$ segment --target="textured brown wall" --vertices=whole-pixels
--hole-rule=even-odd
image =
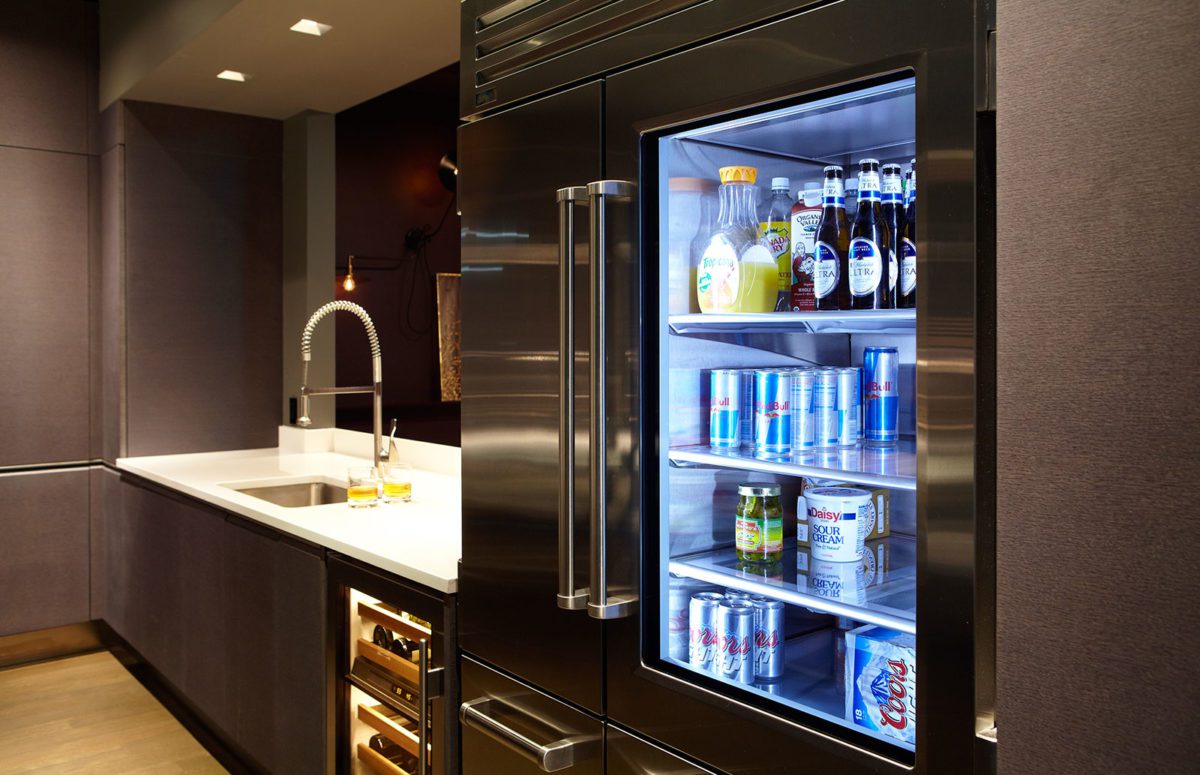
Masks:
[[[452,199],[436,177],[439,159],[456,147],[458,66],[452,65],[341,113],[336,116],[336,261],[344,266],[347,254],[399,258],[404,252],[404,233],[412,227],[435,227]],[[437,443],[459,445],[459,404],[441,402],[433,273],[459,271],[459,218],[451,209],[438,235],[427,246],[428,265],[415,271],[411,259],[392,271],[364,271],[356,264],[358,287],[352,294],[337,288],[337,296],[361,304],[369,311],[378,330],[383,354],[385,415],[400,419],[399,435]],[[337,315],[337,377],[340,385],[366,384],[370,378],[370,355],[360,323],[350,315]],[[370,398],[366,396],[338,397],[337,427],[370,429]]]
[[[1199,542],[1194,504],[1200,475],[1195,380],[1200,369],[1196,329],[1200,276],[1194,268],[1200,215],[1194,202],[1200,147],[1193,138],[1200,111],[1195,93],[1200,62],[1200,5],[1188,0],[1131,3],[1114,0],[1002,0],[998,5],[998,499],[997,520],[999,769],[1003,773],[1189,772],[1200,753],[1200,737],[1192,727],[1200,706]]]

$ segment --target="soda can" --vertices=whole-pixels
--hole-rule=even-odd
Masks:
[[[816,372],[812,400],[814,427],[814,443],[816,447],[835,447],[838,443],[837,389],[838,383],[838,373],[831,369],[823,369]]]
[[[740,374],[740,382],[741,400],[739,406],[740,445],[745,446],[753,446],[754,412],[754,369],[741,369]]]
[[[724,598],[719,593],[703,592],[692,595],[689,605],[689,662],[693,669],[709,672],[714,672],[716,668],[719,643],[717,629],[717,611]]]
[[[668,656],[681,662],[689,662],[690,603],[693,595],[707,586],[690,578],[670,574],[669,579],[668,612]]]
[[[757,451],[772,454],[785,454],[791,452],[791,413],[790,408],[792,375],[785,371],[764,369],[755,371],[755,387],[754,446]]]
[[[735,448],[740,446],[740,431],[741,375],[738,370],[728,369],[715,369],[710,372],[710,446],[716,448]]]
[[[864,352],[863,368],[864,442],[892,444],[898,440],[898,410],[899,406],[898,383],[899,352],[896,347],[867,347]]]
[[[784,650],[784,604],[780,601],[755,595],[750,602],[755,608],[754,657],[755,667],[754,671],[756,679],[771,680],[781,678],[783,674]]]
[[[850,367],[837,370],[837,402],[838,446],[843,447],[854,446],[859,440],[858,424],[858,408],[855,402],[858,391],[858,371]]]
[[[720,648],[719,666],[717,670],[717,675],[726,679],[748,684],[754,682],[754,657],[753,648],[755,609],[750,602],[743,600],[725,600],[719,603],[717,615],[717,637]]]
[[[816,371],[809,369],[803,369],[794,371],[791,388],[792,444],[794,453],[815,448],[815,428],[812,407],[813,390],[816,379]]]
[[[727,588],[723,597],[728,600],[749,600],[751,596],[750,594],[740,590],[732,588]]]
[[[862,368],[858,367],[845,367],[848,369],[854,371],[856,376],[855,387],[854,403],[857,409],[857,437],[861,441],[863,437],[863,413],[862,390]]]

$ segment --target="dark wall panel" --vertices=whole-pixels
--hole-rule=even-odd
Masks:
[[[1195,655],[1200,623],[1195,615],[1200,543],[1193,539],[1195,490],[1200,471],[1196,442],[1200,411],[1193,389],[1200,365],[1194,311],[1200,288],[1194,245],[1200,222],[1193,191],[1200,149],[1191,139],[1198,117],[1194,75],[1200,68],[1200,6],[1189,0],[1130,3],[1113,0],[1006,0],[998,4],[998,453],[997,520],[999,769],[1003,773],[1181,772],[1200,756],[1200,740],[1190,724],[1200,706],[1200,676]]]
[[[0,407],[0,466],[87,460],[89,456],[88,236],[88,156],[0,147],[0,266],[4,271],[0,289]]]
[[[0,29],[0,145],[82,153],[89,150],[90,108],[94,108],[94,98],[89,99],[89,87],[94,87],[94,69],[89,61],[94,52],[90,45],[96,32],[91,27],[89,4],[79,0],[5,0]]]
[[[281,384],[281,124],[276,121],[146,103],[125,103],[125,169],[126,429],[128,455],[140,455],[275,446]]]
[[[63,471],[0,475],[0,544],[3,548],[3,560],[0,564],[0,636],[87,621],[89,617],[89,576],[88,471],[83,468]]]
[[[338,287],[337,296],[361,304],[371,315],[379,333],[383,356],[385,414],[399,418],[401,436],[439,443],[459,445],[459,404],[441,402],[434,273],[459,273],[459,219],[437,175],[439,159],[456,148],[458,69],[457,63],[336,115],[336,244],[338,265],[344,267],[347,254],[401,260],[372,263],[371,259],[356,261],[357,290],[348,293]],[[356,318],[340,313],[337,319],[337,383],[350,385],[370,382],[370,357],[366,338]],[[369,396],[338,397],[337,427],[370,430],[371,418]],[[445,214],[441,229],[428,245],[424,264],[405,254],[404,235],[411,228],[435,229]]]

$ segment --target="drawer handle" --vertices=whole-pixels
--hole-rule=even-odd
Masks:
[[[598,739],[593,736],[582,735],[566,737],[546,744],[538,743],[519,731],[513,729],[491,715],[492,703],[499,703],[511,711],[510,707],[488,696],[463,703],[460,707],[460,720],[465,724],[483,733],[537,765],[543,772],[555,772],[566,769],[587,758],[597,749]]]

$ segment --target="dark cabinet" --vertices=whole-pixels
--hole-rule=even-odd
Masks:
[[[89,616],[88,503],[88,471],[83,469],[0,475],[0,544],[3,548],[4,560],[0,565],[0,636],[87,621]]]
[[[108,575],[104,600],[109,624],[217,730],[266,772],[326,773],[329,751],[326,741],[330,708],[327,670],[326,579],[323,551],[195,501],[123,477],[116,498],[108,502],[104,537]]]

